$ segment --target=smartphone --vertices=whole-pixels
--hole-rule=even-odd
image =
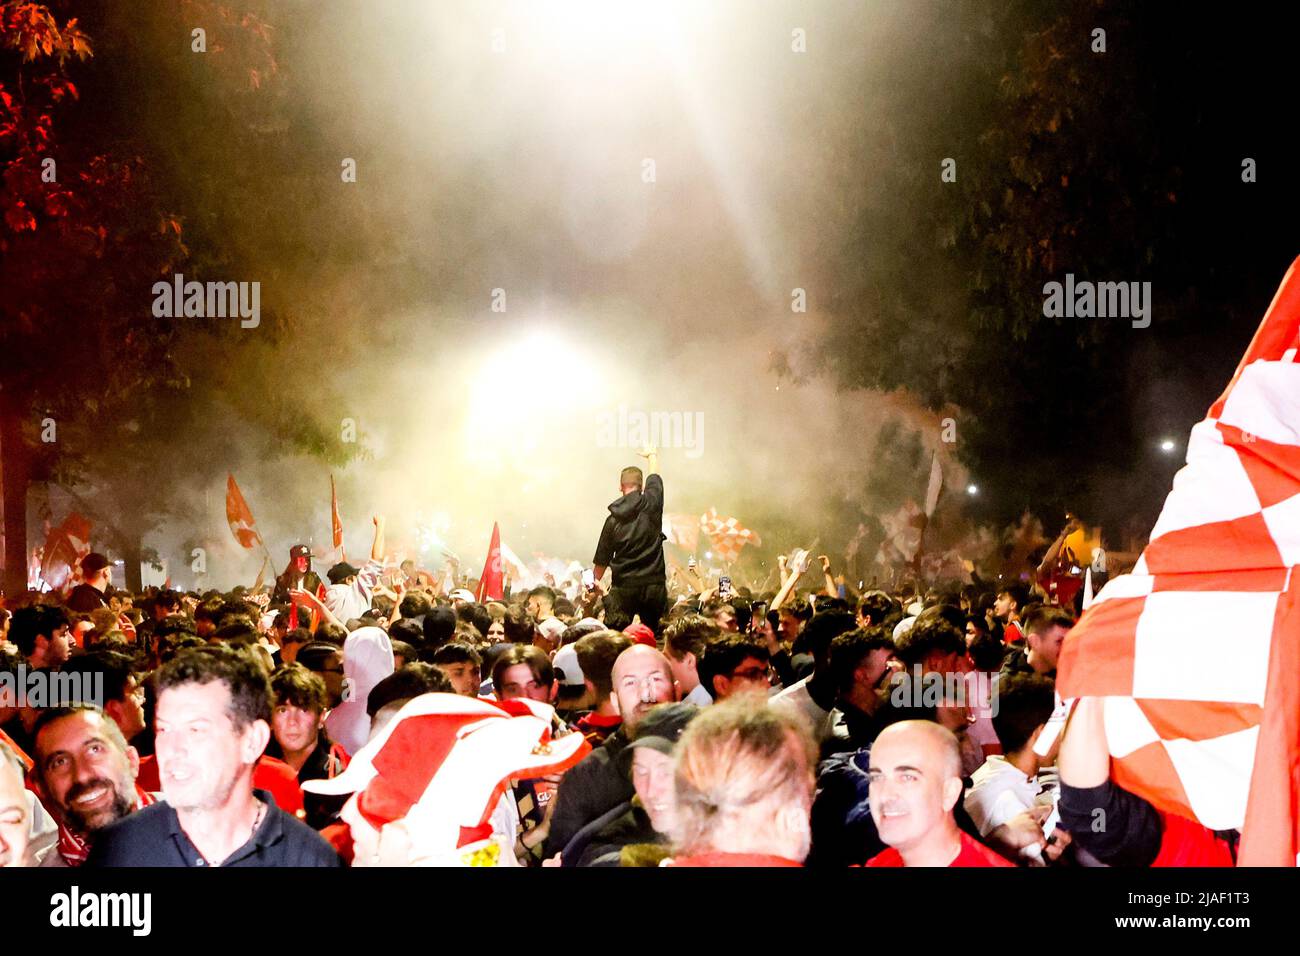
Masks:
[[[696,566],[696,558],[692,555],[688,560],[688,569],[694,569]]]
[[[585,590],[589,591],[593,589],[595,585],[593,569],[589,568],[583,570],[582,575],[582,583]]]
[[[756,602],[751,607],[751,628],[761,627],[766,618],[767,610],[767,602]]]
[[[720,576],[718,591],[720,600],[729,600],[732,596],[732,584],[730,576]]]

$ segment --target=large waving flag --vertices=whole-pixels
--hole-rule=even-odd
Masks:
[[[756,533],[740,525],[734,517],[722,518],[712,506],[708,512],[700,516],[700,530],[710,537],[713,551],[720,561],[726,564],[735,563],[744,544],[760,545],[761,541]]]
[[[1296,865],[1300,838],[1300,522],[1300,258],[1291,267],[1227,389],[1192,430],[1185,467],[1179,471],[1148,544],[1132,572],[1108,582],[1067,638],[1060,661],[1058,687],[1063,697],[1102,697],[1114,780],[1166,811],[1195,819],[1212,830],[1241,829],[1239,865]]]
[[[235,481],[233,474],[228,474],[228,480],[226,502],[226,516],[232,532],[241,546],[247,549],[252,549],[259,543],[260,537],[256,529],[253,516]]]
[[[480,578],[476,599],[480,603],[489,600],[504,600],[504,574],[499,526],[494,522],[488,555]]]

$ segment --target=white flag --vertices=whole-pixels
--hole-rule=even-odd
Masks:
[[[942,485],[942,473],[937,452],[933,454],[924,512],[928,519],[932,515],[937,505]]]

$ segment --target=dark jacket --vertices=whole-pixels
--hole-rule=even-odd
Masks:
[[[317,744],[297,774],[299,785],[309,780],[330,779],[344,770],[343,763],[332,750],[332,744],[323,730],[318,735]],[[349,795],[326,795],[313,793],[303,790],[305,820],[313,829],[319,831],[336,820],[338,813],[347,801]],[[273,735],[265,751],[265,755],[284,761],[284,752]]]
[[[290,569],[277,576],[271,603],[280,604],[288,604],[291,600],[289,592],[291,588],[297,586],[293,583],[298,580],[297,574]],[[302,579],[301,589],[316,594],[322,583],[321,579],[317,573],[309,569]],[[304,624],[307,619],[305,612],[302,617]]]
[[[97,836],[86,863],[87,867],[184,867],[207,866],[180,826],[175,809],[165,802],[158,802],[129,815],[108,827]],[[342,862],[330,844],[308,826],[277,807],[270,793],[264,790],[254,790],[255,796],[267,806],[264,818],[249,841],[222,863],[222,867],[342,867]]]
[[[666,569],[662,543],[665,539],[662,529],[664,494],[662,479],[658,474],[652,474],[646,479],[644,491],[631,491],[608,506],[609,514],[602,530],[594,559],[594,565],[612,568],[612,586],[663,585],[666,579]]]
[[[1022,644],[1016,644],[1006,653],[1000,672],[1001,677],[1009,677],[1017,675],[1027,675],[1034,676],[1038,674],[1027,660],[1027,647]],[[1042,676],[1055,679],[1056,674],[1054,670]]]
[[[611,867],[620,866],[623,847],[634,845],[658,844],[666,847],[669,842],[668,837],[655,831],[646,812],[635,798],[631,802],[623,804],[600,819],[601,824],[580,849],[574,846],[586,831],[581,832],[564,852],[564,863],[577,850],[576,867]]]
[[[631,798],[635,794],[626,768],[618,758],[628,743],[625,729],[621,726],[606,741],[565,774],[553,799],[555,804],[544,854],[548,858],[564,851],[570,840],[586,825]]]
[[[107,600],[102,592],[91,585],[82,583],[78,585],[71,590],[65,603],[66,607],[70,610],[81,613],[88,613],[109,605]]]

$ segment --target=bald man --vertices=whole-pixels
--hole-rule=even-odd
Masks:
[[[961,773],[961,751],[956,735],[938,723],[917,720],[895,723],[880,733],[870,750],[869,777],[869,809],[882,841],[890,847],[867,862],[872,867],[996,867],[1013,865],[959,829],[952,813],[965,788]]]
[[[564,775],[556,794],[545,849],[547,858],[562,852],[567,843],[583,827],[631,798],[634,792],[629,776],[616,759],[635,735],[636,728],[647,712],[655,705],[678,701],[678,693],[668,659],[659,651],[646,645],[634,644],[619,655],[613,664],[611,701],[622,719],[622,724],[605,742]]]
[[[0,868],[30,866],[27,850],[30,836],[31,806],[28,792],[24,785],[25,768],[17,756],[7,745],[0,743]]]

